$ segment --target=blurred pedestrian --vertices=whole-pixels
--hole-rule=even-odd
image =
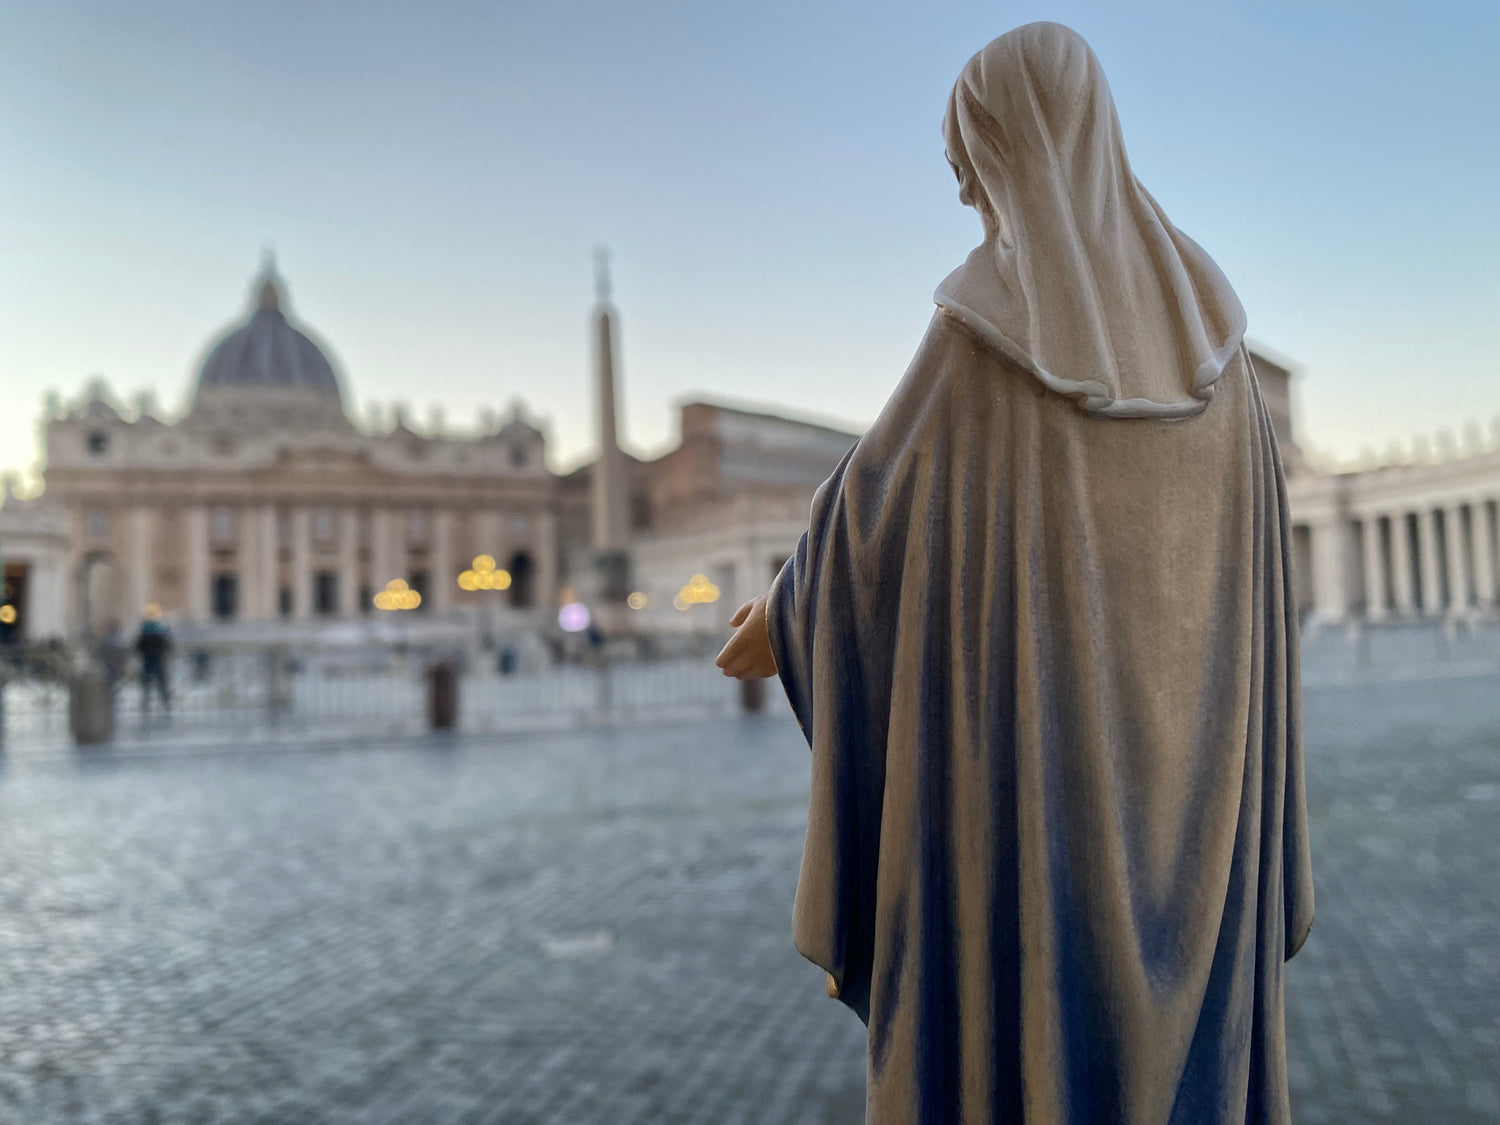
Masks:
[[[172,646],[171,632],[162,620],[159,607],[153,604],[146,607],[135,647],[140,661],[140,668],[143,714],[149,711],[151,690],[155,687],[165,711],[170,711],[171,699],[168,677],[168,664]]]

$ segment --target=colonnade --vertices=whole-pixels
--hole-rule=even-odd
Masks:
[[[1494,615],[1500,602],[1500,521],[1496,497],[1481,494],[1445,497],[1441,502],[1350,503],[1296,527],[1296,539],[1302,544],[1296,564],[1310,569],[1311,581],[1303,584],[1303,608],[1314,610],[1318,619],[1332,622],[1356,615],[1370,621],[1453,618]]]
[[[392,579],[410,580],[424,574],[424,608],[440,615],[455,608],[456,576],[470,561],[456,556],[454,510],[440,508],[264,502],[250,505],[195,504],[181,508],[180,539],[162,550],[156,505],[137,505],[125,510],[125,541],[122,556],[126,618],[134,618],[151,602],[163,603],[171,615],[188,621],[352,618],[368,612],[370,597]],[[532,563],[534,604],[546,605],[554,596],[556,517],[551,511],[533,511],[507,521],[495,512],[480,512],[475,521],[477,551],[497,556],[503,567],[515,552],[524,552]],[[180,598],[168,599],[157,585],[164,568],[180,574]],[[527,527],[523,536],[512,533],[517,519]],[[418,532],[407,523],[414,513]]]

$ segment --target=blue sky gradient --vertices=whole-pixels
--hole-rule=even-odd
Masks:
[[[369,402],[407,401],[418,422],[438,403],[456,428],[518,396],[550,421],[555,465],[573,464],[592,449],[586,326],[594,244],[610,245],[623,324],[623,419],[629,444],[648,453],[671,439],[675,400],[703,392],[867,424],[901,375],[932,312],[931,290],[979,238],[978,220],[958,203],[938,131],[947,93],[965,60],[991,38],[1033,18],[1064,21],[1089,38],[1110,77],[1135,171],[1177,225],[1210,250],[1242,295],[1254,338],[1300,365],[1303,432],[1310,444],[1345,455],[1500,412],[1500,374],[1491,340],[1499,311],[1500,8],[1492,3],[1191,4],[511,3],[480,5],[110,3],[0,3],[0,469],[33,466],[40,399],[49,387],[71,395],[100,373],[124,396],[153,387],[167,411],[181,408],[209,341],[245,313],[262,246],[275,245],[293,314],[329,346],[357,418]]]

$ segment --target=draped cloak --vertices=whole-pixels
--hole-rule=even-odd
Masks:
[[[1244,352],[1229,367],[1209,408],[1189,421],[1092,419],[988,352],[945,312],[940,312],[888,406],[816,495],[808,531],[772,586],[766,617],[780,676],[812,749],[812,798],[794,914],[794,941],[868,1025],[868,1120],[873,1123],[1226,1123],[1288,1121],[1281,968],[1308,935],[1313,906],[1302,771],[1296,638],[1286,497],[1271,425]]]
[[[772,585],[765,614],[779,674],[813,754],[809,819],[793,919],[794,941],[868,1027],[867,1121],[881,1125],[1007,1122],[1156,1125],[1289,1121],[1282,995],[1283,967],[1310,931],[1313,903],[1302,768],[1297,643],[1286,491],[1274,435],[1246,350],[1237,337],[1206,380],[1195,358],[1181,381],[1183,408],[1122,414],[1109,406],[1133,396],[1056,385],[1020,350],[957,309],[941,306],[887,407],[816,494],[807,533]]]

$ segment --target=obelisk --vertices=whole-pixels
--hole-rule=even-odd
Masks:
[[[600,451],[592,475],[592,547],[598,585],[596,612],[602,630],[616,634],[629,631],[629,613],[626,603],[630,590],[629,532],[625,460],[618,439],[614,328],[617,314],[610,301],[611,292],[607,253],[602,247],[595,254],[596,301],[593,313],[595,336],[595,363]]]

